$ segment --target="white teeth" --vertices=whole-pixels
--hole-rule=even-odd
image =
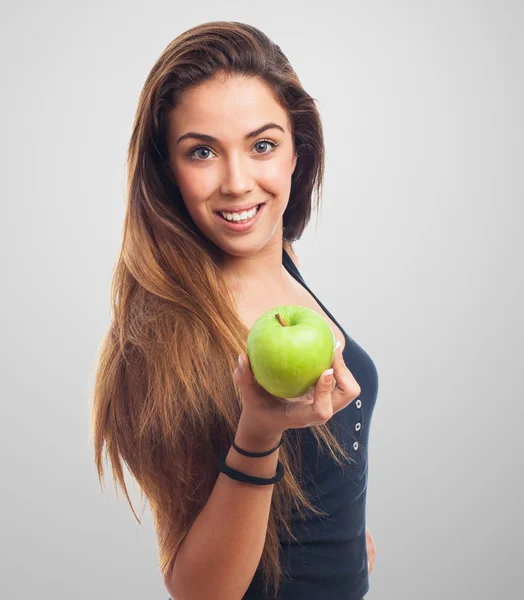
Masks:
[[[220,214],[226,219],[230,221],[245,221],[253,217],[257,212],[259,207],[258,206],[248,211],[244,211],[241,213],[231,213],[221,212]]]

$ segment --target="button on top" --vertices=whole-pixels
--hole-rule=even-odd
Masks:
[[[360,399],[358,399],[357,398],[356,403],[357,408],[361,408],[362,403]]]

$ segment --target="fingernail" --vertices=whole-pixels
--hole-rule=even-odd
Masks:
[[[336,344],[335,349],[338,349],[341,345],[341,344],[340,340],[337,340]]]
[[[238,363],[240,370],[243,370],[244,365],[243,364],[241,356],[241,354],[239,354],[238,359]]]
[[[324,375],[324,381],[329,382],[331,381],[331,379],[333,372],[333,368],[331,368],[327,370]]]

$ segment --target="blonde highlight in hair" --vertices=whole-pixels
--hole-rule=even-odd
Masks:
[[[232,379],[238,355],[245,350],[248,331],[236,311],[234,302],[221,274],[222,252],[198,230],[186,209],[167,162],[167,118],[185,92],[203,82],[224,75],[255,77],[265,82],[289,116],[298,160],[293,176],[289,201],[283,216],[283,238],[290,242],[299,239],[310,219],[314,195],[318,211],[324,168],[323,127],[313,98],[306,93],[281,49],[259,30],[243,23],[219,21],[201,24],[179,35],[167,46],[151,70],[141,92],[128,149],[126,205],[122,242],[111,285],[112,320],[98,350],[93,397],[92,422],[95,462],[101,485],[104,477],[104,456],[110,460],[115,486],[122,488],[136,520],[141,523],[132,505],[124,479],[124,464],[140,487],[141,497],[149,502],[158,540],[160,569],[165,580],[169,577],[179,546],[208,499],[218,476],[217,461],[220,454],[229,448],[242,412],[241,394]],[[276,595],[283,572],[279,558],[279,534],[295,539],[289,527],[291,509],[295,508],[303,518],[308,514],[324,515],[304,493],[298,438],[289,434],[279,452],[287,475],[274,488],[267,534],[261,559],[266,595],[272,586]],[[328,423],[311,428],[316,439],[341,466],[350,458],[338,442]]]

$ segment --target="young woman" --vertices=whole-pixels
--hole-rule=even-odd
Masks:
[[[324,167],[324,147],[320,115],[281,50],[258,29],[238,22],[211,22],[190,29],[170,43],[151,70],[141,93],[129,147],[127,203],[122,247],[111,290],[113,319],[100,348],[94,391],[93,426],[96,465],[102,482],[104,444],[116,482],[124,491],[137,520],[124,481],[124,463],[150,504],[159,544],[160,565],[167,591],[177,600],[304,599],[361,600],[369,588],[369,576],[375,549],[365,523],[368,432],[378,389],[377,371],[369,355],[347,334],[302,279],[291,243],[300,238],[310,219],[314,191],[318,207]],[[266,310],[282,304],[304,305],[325,316],[340,346],[329,372],[323,373],[309,393],[292,403],[268,394],[255,380],[246,351],[246,337],[254,321]]]

